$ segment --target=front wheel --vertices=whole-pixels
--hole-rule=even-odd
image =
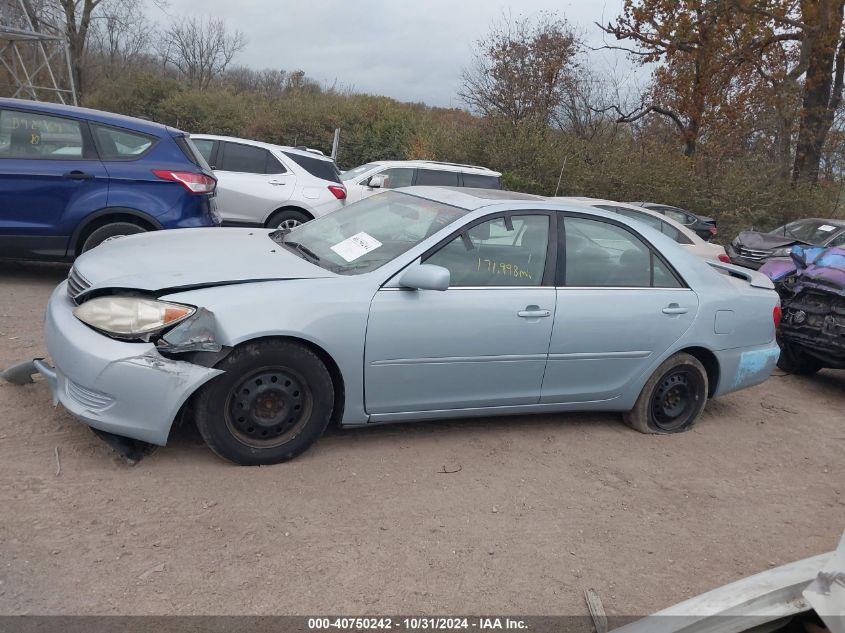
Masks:
[[[816,359],[803,352],[791,344],[782,342],[781,351],[777,364],[779,368],[788,373],[799,375],[813,375],[822,369],[822,364]]]
[[[196,400],[195,420],[198,430],[207,444],[217,455],[241,465],[264,465],[284,462],[300,454],[319,438],[330,421],[334,403],[334,391],[331,376],[320,358],[309,349],[296,343],[276,340],[267,340],[246,344],[234,350],[216,368],[226,372],[204,385]]]
[[[694,357],[685,353],[677,353],[660,365],[645,385],[633,409],[629,412],[624,414],[623,419],[629,426],[642,433],[657,434],[677,433],[689,430],[704,409],[708,393],[708,379],[705,367]]]

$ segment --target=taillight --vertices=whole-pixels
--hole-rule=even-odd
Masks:
[[[723,253],[718,255],[718,260],[724,263],[731,263],[729,256]]]
[[[346,199],[347,193],[345,187],[333,185],[328,187],[329,191],[339,200],[343,200]]]
[[[216,180],[213,178],[202,173],[187,172],[164,170],[153,170],[153,174],[160,179],[178,183],[185,187],[190,193],[201,194],[210,193],[214,191],[216,186]]]
[[[779,331],[779,327],[781,322],[782,316],[782,310],[780,305],[776,305],[773,310],[773,319],[776,332]]]

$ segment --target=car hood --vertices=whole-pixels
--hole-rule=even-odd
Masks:
[[[741,245],[754,249],[768,250],[790,246],[796,244],[806,244],[802,241],[789,236],[775,235],[753,231],[743,231],[738,235],[738,240]]]
[[[74,264],[74,269],[87,291],[99,288],[122,288],[155,291],[221,285],[250,281],[331,277],[336,275],[299,257],[271,240],[268,236],[271,231],[264,229],[206,228],[159,231],[123,237],[105,242],[79,257]]]

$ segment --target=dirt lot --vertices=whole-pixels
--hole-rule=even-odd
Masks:
[[[0,386],[0,614],[397,614],[583,614],[583,589],[596,588],[610,614],[644,614],[752,572],[833,549],[845,525],[845,425],[845,372],[824,372],[811,379],[777,375],[760,387],[711,402],[695,430],[676,437],[639,436],[611,415],[568,415],[420,424],[331,432],[301,458],[276,467],[238,468],[215,458],[189,429],[134,468],[123,463],[85,427],[51,404],[46,385]],[[44,352],[40,323],[50,290],[67,274],[65,266],[0,265],[0,368]],[[58,446],[63,471],[57,477],[54,451]]]

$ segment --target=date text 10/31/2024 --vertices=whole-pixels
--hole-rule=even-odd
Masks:
[[[363,617],[320,617],[308,619],[307,625],[309,630],[401,630],[410,631],[433,630],[477,630],[481,631],[504,630],[523,630],[528,628],[527,622],[516,618],[484,617],[471,618],[463,617]]]

